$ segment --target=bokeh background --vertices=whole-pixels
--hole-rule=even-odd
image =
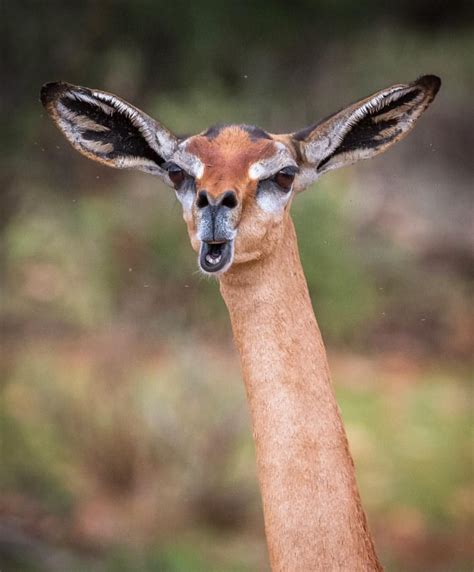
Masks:
[[[388,571],[471,571],[473,511],[470,364],[474,328],[469,300],[472,276],[474,28],[472,3],[453,1],[316,0],[237,2],[162,0],[43,1],[3,0],[0,5],[1,79],[0,192],[1,330],[3,350],[0,360],[0,568],[4,571],[182,572],[268,570],[249,419],[228,319],[215,282],[199,275],[174,194],[149,175],[106,169],[74,153],[46,116],[37,98],[42,82],[60,79],[117,93],[158,118],[177,133],[193,133],[220,122],[252,122],[274,132],[296,130],[375,90],[431,72],[444,79],[438,98],[407,139],[379,158],[330,174],[295,200],[293,208],[303,261],[315,309],[328,348],[335,386],[356,464],[362,496],[379,551]]]

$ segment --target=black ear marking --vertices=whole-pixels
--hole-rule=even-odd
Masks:
[[[411,120],[411,116],[417,112],[416,100],[423,99],[423,92],[421,88],[415,88],[400,96],[387,94],[388,103],[384,103],[384,99],[374,105],[367,105],[362,118],[355,121],[353,126],[348,130],[332,153],[323,159],[316,168],[319,173],[331,160],[348,153],[355,152],[366,152],[371,151],[375,154],[378,149],[383,149],[399,138],[403,133],[405,125]]]
[[[109,93],[73,85],[63,82],[50,82],[43,86],[40,94],[41,102],[59,128],[74,148],[87,157],[116,168],[134,168],[162,176],[166,180],[166,175],[162,166],[174,151],[178,143],[178,139],[162,126],[132,105]]]
[[[83,138],[87,141],[96,142],[105,149],[106,148],[111,151],[103,153],[108,159],[116,159],[122,156],[142,157],[155,163],[161,167],[166,160],[150,147],[139,128],[132,122],[128,116],[111,106],[110,114],[105,112],[103,107],[95,106],[83,100],[72,98],[62,98],[59,102],[78,118],[83,117],[87,118],[91,123],[79,122],[79,128]],[[87,129],[87,125],[95,127]]]
[[[435,75],[431,74],[426,74],[428,75],[421,76],[411,85],[418,85],[423,88],[427,91],[431,93],[432,99],[436,96],[441,86],[441,78]]]
[[[345,109],[343,108],[338,111],[329,115],[305,128],[298,131],[293,134],[293,139],[297,141],[303,141],[307,139],[316,128],[325,123],[331,119],[339,114],[339,113]],[[383,114],[394,109],[400,105],[408,103],[419,94],[415,91],[414,92],[408,93],[404,96],[398,101],[394,101],[383,109],[373,114],[374,117],[383,113]]]
[[[411,102],[420,95],[422,89],[413,89],[413,91],[409,92],[402,96],[397,99],[395,99],[390,103],[385,105],[378,110],[372,113],[372,117],[376,117],[387,113],[407,104]]]
[[[306,182],[316,178],[323,172],[372,157],[384,151],[394,143],[400,140],[411,130],[418,119],[434,99],[441,85],[440,79],[435,75],[423,76],[409,84],[399,84],[380,91],[367,98],[353,104],[319,122],[297,132],[292,135],[295,146],[301,153],[306,163]],[[308,171],[313,169],[313,175],[308,177]]]
[[[136,166],[143,169],[148,164],[147,170],[152,169],[152,164],[160,168],[166,159],[155,149],[157,145],[154,130],[154,122],[144,114],[115,96],[62,82],[52,82],[44,85],[41,90],[41,102],[70,142],[77,150],[91,158],[115,167]]]
[[[43,85],[40,92],[40,98],[42,103],[44,107],[46,107],[61,95],[68,87],[73,87],[69,84],[62,82],[48,82]]]
[[[397,119],[375,120],[381,115],[381,111],[373,115],[368,115],[358,122],[356,126],[347,133],[337,148],[329,155],[318,164],[317,169],[319,171],[332,159],[338,156],[356,149],[375,149],[387,144],[393,139],[401,134],[401,129],[396,127],[398,122]],[[383,136],[384,132],[388,135]]]

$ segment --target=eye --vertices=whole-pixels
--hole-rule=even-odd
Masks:
[[[291,166],[284,168],[274,175],[273,180],[282,190],[286,192],[290,191],[293,182],[298,168]]]
[[[184,180],[186,175],[184,170],[177,165],[173,163],[169,163],[166,167],[168,174],[169,178],[175,187],[178,188],[182,184]]]

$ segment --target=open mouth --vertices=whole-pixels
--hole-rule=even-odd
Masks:
[[[201,245],[199,259],[199,263],[202,270],[207,273],[215,273],[221,271],[226,270],[232,261],[233,251],[233,240],[228,241],[218,242],[202,242]]]

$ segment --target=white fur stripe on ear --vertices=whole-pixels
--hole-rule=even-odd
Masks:
[[[60,82],[47,84],[42,88],[41,99],[44,106],[64,135],[77,150],[91,159],[116,168],[134,168],[159,175],[169,184],[166,174],[161,167],[171,156],[177,148],[178,140],[172,133],[147,115],[123,100],[109,93]]]
[[[316,124],[293,134],[292,138],[297,146],[304,161],[299,177],[295,182],[295,188],[302,189],[309,185],[324,172],[353,163],[359,160],[370,158],[384,151],[394,143],[402,139],[411,129],[417,120],[433,100],[440,86],[440,80],[435,76],[424,76],[410,84],[392,86],[352,105]]]

